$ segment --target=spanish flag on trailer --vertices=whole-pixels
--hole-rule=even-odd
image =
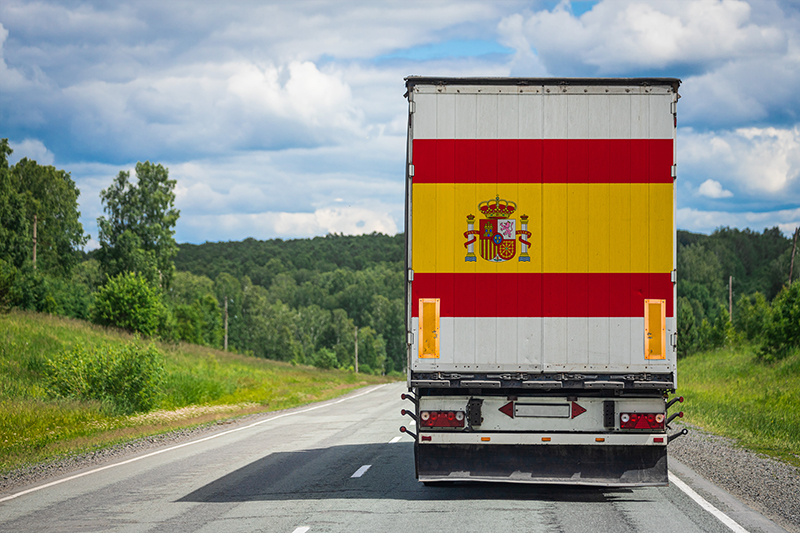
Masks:
[[[412,372],[446,371],[633,372],[673,374],[675,338],[675,140],[676,83],[639,83],[628,80],[569,80],[556,84],[531,79],[512,84],[489,79],[481,83],[409,78],[410,128],[408,180],[409,260],[409,366]],[[434,309],[428,302],[436,301],[435,317],[420,315]]]

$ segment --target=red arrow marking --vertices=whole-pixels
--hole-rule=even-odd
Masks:
[[[582,407],[575,402],[572,402],[572,409],[571,414],[572,412],[571,418],[574,418],[586,412],[586,409]]]
[[[514,406],[513,401],[512,401],[501,407],[499,410],[501,412],[512,418],[514,418]]]

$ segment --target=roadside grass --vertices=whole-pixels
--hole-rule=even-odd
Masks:
[[[800,467],[800,352],[772,364],[757,360],[754,346],[741,346],[692,355],[681,359],[678,364],[678,393],[686,398],[682,408],[686,415],[685,420],[713,433],[735,439],[742,446]]]
[[[163,393],[156,409],[146,413],[118,415],[111,406],[98,401],[73,400],[54,397],[47,388],[44,376],[46,361],[62,351],[80,344],[88,349],[134,342],[150,343],[118,330],[111,330],[77,320],[25,312],[14,311],[0,316],[0,472],[7,472],[26,465],[53,460],[66,455],[94,450],[137,438],[254,413],[284,409],[335,397],[365,385],[389,382],[391,378],[331,370],[266,360],[184,343],[174,344],[155,343],[164,356]]]

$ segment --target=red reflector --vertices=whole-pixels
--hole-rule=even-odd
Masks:
[[[465,417],[462,412],[450,411],[422,411],[420,414],[420,427],[465,427]]]
[[[663,443],[664,441],[664,439],[660,437],[656,437],[655,439],[654,437],[654,443]]]
[[[620,429],[664,429],[664,420],[663,413],[620,413]]]
[[[421,436],[421,440],[424,441],[430,441],[432,440],[432,436]]]

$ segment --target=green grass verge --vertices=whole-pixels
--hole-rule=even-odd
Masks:
[[[247,414],[288,408],[316,401],[329,399],[366,385],[389,382],[390,378],[330,370],[265,360],[182,343],[177,345],[155,343],[164,355],[163,393],[157,411],[129,416],[115,415],[111,408],[96,401],[84,401],[55,398],[47,389],[44,378],[45,362],[63,350],[81,344],[87,348],[130,343],[135,338],[123,332],[103,328],[80,321],[45,315],[15,311],[0,316],[0,472],[6,472],[25,465],[108,446],[131,439]]]
[[[678,392],[686,398],[682,408],[686,415],[685,421],[699,426],[713,433],[735,439],[739,444],[754,451],[771,456],[800,467],[800,353],[773,363],[764,363],[757,360],[754,347],[744,346],[697,354],[680,359],[678,366]]]

